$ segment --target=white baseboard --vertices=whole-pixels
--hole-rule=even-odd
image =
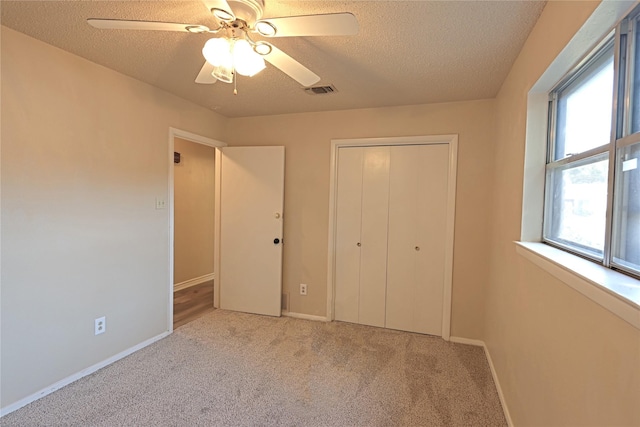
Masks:
[[[295,318],[314,321],[328,322],[329,321],[327,317],[321,316],[310,315],[306,314],[292,312],[283,311],[282,316]]]
[[[215,280],[215,273],[210,273],[212,274],[208,274],[175,284],[174,285],[174,292],[189,288],[190,287],[198,285],[211,280]]]
[[[513,427],[513,423],[510,414],[498,377],[489,351],[485,343],[483,345],[485,352],[491,371],[503,409],[507,422],[509,427]]]
[[[67,377],[55,383],[12,404],[6,406],[0,409],[0,417],[19,409],[43,397],[56,391],[61,388],[97,371],[163,338],[171,334],[169,332],[165,332],[140,343],[109,358],[103,361],[93,365],[77,373]]]
[[[510,414],[502,389],[490,354],[485,342],[480,340],[470,339],[461,337],[457,337],[451,336],[450,339],[451,342],[470,345],[483,347],[492,375],[499,397],[503,410],[505,417],[509,427],[513,427],[513,423]]]
[[[483,341],[479,340],[472,339],[460,337],[451,336],[450,339],[451,342],[463,344],[476,346],[485,347],[485,343]]]

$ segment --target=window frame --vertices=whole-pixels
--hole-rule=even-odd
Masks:
[[[614,228],[614,209],[616,181],[616,157],[619,150],[640,142],[640,129],[632,134],[634,86],[633,81],[635,62],[637,33],[640,32],[640,6],[629,14],[581,61],[549,91],[548,106],[544,190],[543,217],[541,242],[586,259],[608,268],[636,278],[640,278],[640,271],[615,262],[613,254]],[[607,153],[608,159],[607,189],[604,246],[601,257],[580,249],[579,245],[547,238],[547,231],[552,223],[547,219],[550,200],[550,171],[557,168],[575,165],[595,163],[597,158]],[[611,131],[608,143],[592,148],[580,153],[566,155],[562,158],[556,159],[558,116],[558,95],[584,76],[612,47],[613,49],[613,94],[611,108]]]

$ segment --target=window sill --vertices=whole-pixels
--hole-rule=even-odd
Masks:
[[[536,242],[516,242],[516,250],[519,254],[572,288],[584,295],[632,325],[640,330],[640,280],[631,277],[606,268],[587,260],[545,244]]]

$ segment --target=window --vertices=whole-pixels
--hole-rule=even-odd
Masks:
[[[549,102],[549,127],[546,170],[543,240],[547,243],[631,275],[640,277],[640,153],[640,9],[630,15],[618,25],[614,34],[600,44],[594,52],[552,90]]]

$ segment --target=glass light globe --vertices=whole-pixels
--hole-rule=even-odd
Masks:
[[[250,44],[246,40],[242,39],[234,42],[233,47],[233,62],[236,72],[244,76],[252,76],[263,70],[266,66],[263,58],[253,50]]]
[[[229,41],[223,38],[212,38],[206,42],[202,50],[203,55],[210,64],[214,66],[220,66],[224,64],[232,64],[231,49]]]
[[[212,72],[212,75],[222,82],[227,83],[233,83],[233,67],[227,64],[222,64],[224,65],[215,66]]]

